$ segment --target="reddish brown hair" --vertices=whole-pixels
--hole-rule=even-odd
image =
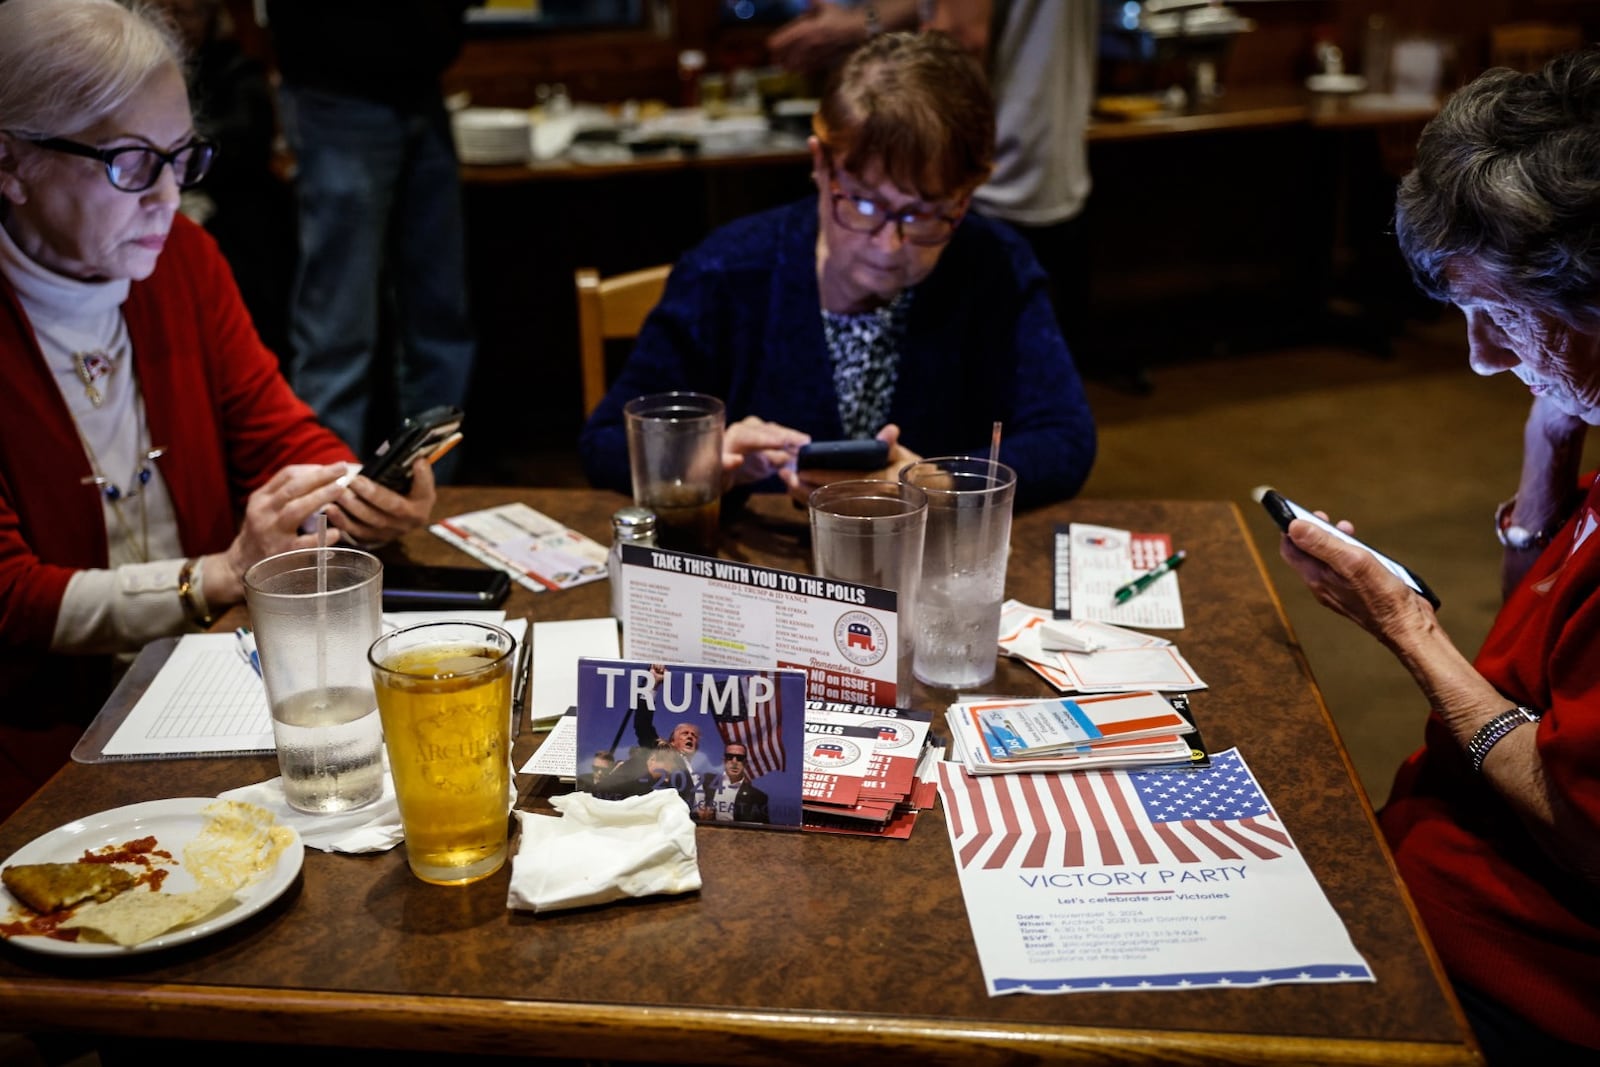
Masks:
[[[995,122],[993,98],[980,63],[951,38],[938,32],[881,34],[870,39],[848,57],[831,78],[812,125],[833,162],[860,179],[876,167],[896,185],[926,200],[951,199],[969,192],[989,176],[994,153]]]

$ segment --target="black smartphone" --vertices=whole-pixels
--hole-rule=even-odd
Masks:
[[[1268,486],[1261,486],[1252,491],[1253,497],[1260,502],[1277,524],[1286,531],[1290,522],[1297,518],[1306,520],[1346,542],[1366,551],[1417,593],[1427,599],[1436,610],[1440,607],[1440,599],[1421,577],[1407,567],[1350,534],[1344,532]]]
[[[889,448],[887,442],[876,439],[851,439],[808,443],[800,447],[796,461],[797,469],[844,470],[872,471],[882,469],[887,465]]]
[[[382,609],[388,611],[468,609],[483,610],[500,607],[511,591],[511,579],[504,571],[473,567],[431,567],[398,565],[385,566],[383,576]]]
[[[440,406],[405,419],[395,434],[378,447],[363,465],[361,473],[379,484],[403,494],[409,493],[412,481],[411,469],[416,459],[426,457],[430,463],[437,461],[461,439],[460,429],[464,416],[461,410],[452,406]]]

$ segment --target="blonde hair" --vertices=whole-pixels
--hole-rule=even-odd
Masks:
[[[0,130],[33,137],[66,136],[88,128],[120,108],[142,88],[151,75],[168,64],[183,68],[185,53],[178,36],[165,15],[141,0],[125,4],[112,0],[6,0],[0,4]]]

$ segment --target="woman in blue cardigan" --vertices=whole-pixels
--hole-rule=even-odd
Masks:
[[[745,218],[717,231],[676,265],[621,374],[579,438],[584,467],[593,483],[627,492],[631,486],[622,406],[633,396],[689,389],[722,397],[730,419],[723,443],[726,488],[777,479],[799,496],[809,490],[793,467],[797,448],[811,440],[878,437],[890,443],[889,474],[922,456],[988,452],[994,421],[1005,423],[1000,458],[1018,472],[1018,504],[1036,504],[1070,497],[1083,485],[1095,455],[1095,430],[1080,381],[1051,309],[1045,276],[1025,242],[1002,223],[967,213],[971,193],[990,172],[994,146],[993,99],[977,62],[946,36],[931,34],[881,34],[853,53],[837,72],[818,110],[809,142],[817,197]]]

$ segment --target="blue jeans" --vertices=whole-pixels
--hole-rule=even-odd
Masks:
[[[290,383],[325,423],[363,457],[398,424],[398,417],[443,404],[464,404],[475,354],[466,291],[462,212],[457,163],[446,111],[438,101],[420,113],[403,112],[382,104],[284,84],[280,93],[285,131],[298,160],[299,258],[290,309]],[[374,441],[367,434],[380,310],[385,286],[392,292],[397,343],[395,394],[400,412],[380,413]]]

